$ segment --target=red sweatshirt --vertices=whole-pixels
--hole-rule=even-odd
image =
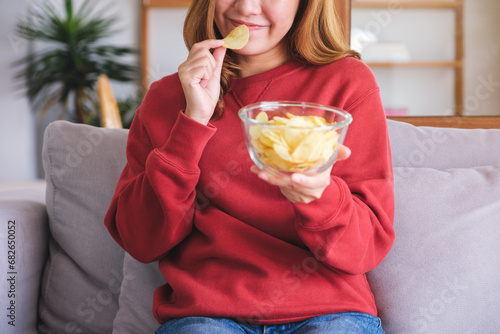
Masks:
[[[160,323],[176,317],[197,316],[227,317],[262,323],[281,323],[298,321],[323,314],[350,311],[357,311],[376,315],[376,306],[365,275],[385,257],[393,243],[393,186],[391,160],[386,122],[376,82],[370,70],[361,62],[352,58],[346,58],[329,65],[313,67],[291,62],[261,74],[234,80],[224,99],[225,112],[222,118],[205,126],[184,115],[185,101],[177,73],[153,84],[138,111],[129,134],[127,148],[127,164],[121,176],[104,222],[114,238],[128,253],[141,262],[160,261],[159,266],[168,283],[158,288],[154,296],[154,315]],[[352,150],[351,158],[334,164],[330,184],[319,199],[307,204],[292,204],[283,196],[278,188],[259,179],[250,169],[252,162],[246,148],[242,126],[237,114],[239,108],[251,103],[272,100],[289,100],[313,102],[335,106],[351,112],[353,119],[344,144]]]

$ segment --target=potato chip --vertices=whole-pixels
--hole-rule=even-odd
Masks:
[[[268,116],[266,112],[260,112],[256,117],[255,119],[260,122],[269,122],[269,120]]]
[[[326,163],[333,155],[338,145],[339,135],[336,131],[329,129],[324,131],[317,128],[328,124],[324,118],[316,116],[298,116],[287,113],[287,117],[274,117],[270,120],[266,112],[260,112],[255,119],[260,122],[278,126],[274,127],[265,125],[253,125],[250,129],[250,135],[254,148],[262,163],[274,168],[290,172],[300,172],[320,164]]]
[[[224,39],[223,38],[224,42],[223,47],[230,49],[235,49],[235,50],[243,48],[248,42],[250,36],[249,29],[246,25],[242,24],[233,29]]]
[[[300,163],[318,161],[324,149],[324,133],[316,131],[307,134],[299,143],[295,148],[292,155],[293,161]]]

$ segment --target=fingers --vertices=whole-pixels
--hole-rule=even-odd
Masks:
[[[329,169],[313,176],[297,173],[291,175],[290,178],[292,183],[290,187],[280,187],[281,191],[292,203],[309,203],[321,197],[325,189],[330,185],[331,179],[331,167]]]
[[[215,62],[207,56],[207,57],[200,58],[192,61],[188,63],[179,68],[179,73],[181,78],[185,78],[185,83],[192,85],[198,84],[202,80],[209,80],[213,75],[213,70]],[[189,74],[189,76],[186,75]]]
[[[212,116],[214,112],[220,93],[220,83],[221,71],[226,49],[222,47],[223,40],[207,40],[194,44],[190,51],[187,60],[179,66],[178,73],[184,93],[186,101],[185,115],[194,119],[203,124],[207,124]],[[215,48],[213,55],[210,50]]]
[[[227,49],[222,47],[218,47],[220,48],[215,49],[213,55],[213,57],[216,63],[215,70],[215,72],[219,77],[220,78],[221,71],[223,64],[225,56]]]
[[[343,145],[342,144],[339,148],[338,156],[337,157],[337,161],[346,160],[351,154],[351,150],[347,147]]]
[[[262,170],[254,164],[251,168],[251,171],[258,175],[263,180],[272,184],[280,186],[289,186],[293,182],[308,185],[312,187],[316,186],[315,185],[313,180],[312,182],[311,179],[302,176],[303,174],[297,173],[291,174],[291,179],[282,177],[278,177],[270,174]],[[340,145],[338,155],[336,161],[340,161],[348,159],[351,154],[351,150],[347,147],[343,145]],[[322,173],[329,175],[333,166],[328,169]]]
[[[215,49],[221,47],[224,43],[224,41],[220,39],[209,39],[194,44],[191,49],[191,51],[198,49]]]
[[[257,166],[252,166],[251,170],[258,175],[259,178],[273,185],[278,186],[285,197],[293,203],[309,203],[312,201],[321,197],[324,191],[331,181],[330,172],[331,174],[331,168],[328,169],[318,174],[312,175],[308,175],[300,173],[295,173],[288,175],[275,175],[259,169]]]
[[[307,204],[321,197],[321,195],[312,195],[301,193],[291,190],[288,188],[280,188],[280,190],[284,197],[288,199],[290,202],[295,203],[302,203]]]
[[[217,50],[217,58],[220,58],[221,51],[225,55],[226,49],[221,47],[224,41],[220,40],[206,40],[199,43],[197,43],[192,47],[188,56],[187,62],[189,66],[189,63],[197,61],[197,60],[206,58],[209,62],[213,69],[218,66],[218,61],[220,61],[222,66],[223,57],[217,61],[215,56],[210,52],[211,49],[215,49],[214,54]]]
[[[208,80],[212,77],[213,73],[216,63],[212,55],[208,53],[200,52],[194,56],[190,56],[187,61],[181,64],[178,69],[179,75],[182,80],[186,83],[191,85],[198,84],[202,79]]]
[[[198,84],[203,80],[209,80],[216,76],[220,78],[220,72],[224,58],[225,52],[226,49],[221,47],[224,42],[221,40],[207,40],[195,44],[191,49],[186,61],[179,66],[178,71],[181,78],[185,84],[194,85]],[[216,57],[209,50],[215,48],[216,48]]]
[[[309,203],[320,198],[325,190],[329,185],[331,181],[331,172],[333,165],[326,170],[320,173],[312,175],[308,175],[305,173],[297,173],[277,175],[268,173],[254,165],[251,168],[252,172],[256,173],[260,179],[280,188],[281,193],[292,203]],[[338,152],[337,161],[345,160],[351,155],[351,151],[348,147],[341,145]]]
[[[251,167],[251,171],[257,174],[259,178],[271,184],[281,187],[288,187],[296,189],[315,189],[325,187],[329,184],[330,180],[331,167],[324,171],[318,174],[312,175],[308,175],[300,173],[286,174],[277,175],[268,173],[267,171],[259,169],[256,165]]]
[[[268,172],[264,170],[262,170],[258,167],[254,165],[251,167],[251,171],[255,173],[260,179],[269,183],[276,186],[283,187],[290,187],[292,186],[292,182],[289,175],[284,175],[271,174]]]

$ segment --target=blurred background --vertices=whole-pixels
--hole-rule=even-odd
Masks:
[[[414,8],[398,7],[399,0],[389,0],[387,6],[354,6],[352,14],[352,45],[362,53],[364,59],[372,68],[381,87],[382,96],[388,115],[451,115],[455,114],[456,58],[456,11],[449,8]],[[40,106],[30,101],[21,89],[15,77],[20,69],[13,64],[30,54],[40,52],[51,43],[45,42],[31,42],[20,37],[16,29],[20,22],[27,22],[34,25],[39,24],[30,14],[42,4],[64,14],[65,0],[0,0],[0,183],[27,182],[44,177],[39,158],[44,130],[47,124],[61,116],[61,106],[52,106],[41,118]],[[500,115],[500,10],[500,0],[465,0],[463,4],[463,41],[464,45],[463,80],[463,115]],[[141,47],[141,0],[101,0],[94,3],[90,15],[106,17],[116,14],[116,19],[109,35],[101,39],[101,44],[134,49],[139,52],[117,56],[117,61],[135,67],[135,77],[125,82],[112,80],[113,90],[117,99],[131,115],[140,102],[144,85],[141,80],[139,51]],[[147,84],[175,72],[187,55],[182,36],[182,25],[187,8],[150,8],[146,29],[149,37],[146,72]],[[73,0],[73,9],[76,13],[85,0]],[[64,118],[74,121],[67,113]]]

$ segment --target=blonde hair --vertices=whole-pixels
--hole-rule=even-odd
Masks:
[[[300,0],[299,8],[292,26],[286,37],[288,50],[292,57],[306,64],[315,66],[328,64],[346,57],[360,58],[358,53],[350,49],[345,37],[335,9],[334,0]],[[184,38],[186,46],[190,50],[193,45],[204,40],[222,38],[214,23],[215,9],[215,0],[193,0],[189,8],[184,24]],[[217,108],[213,118],[218,118],[222,115],[224,107],[223,102],[223,97],[229,88],[232,79],[238,76],[238,65],[234,60],[232,51],[228,49],[224,62],[221,79],[221,91]]]

